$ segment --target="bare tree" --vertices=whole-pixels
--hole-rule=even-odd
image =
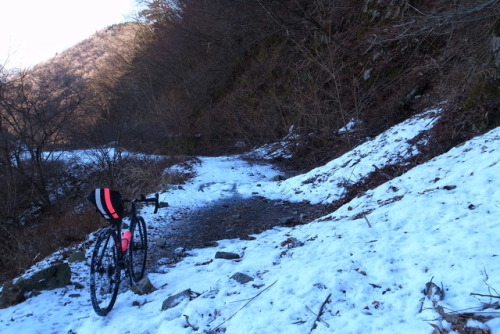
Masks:
[[[47,180],[47,165],[52,158],[51,154],[58,146],[65,143],[67,126],[74,121],[73,117],[81,101],[81,97],[72,85],[70,79],[65,80],[67,85],[54,84],[58,81],[47,78],[34,78],[29,76],[27,72],[23,72],[4,84],[0,93],[0,123],[2,127],[2,142],[7,143],[3,147],[4,155],[8,157],[6,165],[12,168],[31,183],[32,190],[39,196],[39,200],[43,206],[51,206],[49,187]],[[59,72],[54,75],[61,75]]]

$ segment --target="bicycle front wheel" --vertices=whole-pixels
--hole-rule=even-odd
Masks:
[[[139,216],[137,219],[133,219],[131,223],[130,230],[132,234],[131,244],[129,248],[129,269],[131,284],[139,282],[143,278],[145,270],[147,255],[147,239],[146,226],[145,222],[143,218]]]
[[[110,227],[103,230],[99,235],[96,242],[92,256],[90,272],[90,289],[92,306],[97,314],[101,316],[107,315],[111,310],[116,300],[119,287],[121,270],[119,265],[118,250],[117,246],[120,241],[116,232],[113,228]]]

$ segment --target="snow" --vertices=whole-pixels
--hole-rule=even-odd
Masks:
[[[268,181],[261,191],[262,195],[272,199],[283,199],[291,201],[308,201],[313,204],[330,203],[341,198],[345,190],[345,185],[356,183],[378,168],[398,162],[416,155],[418,151],[416,144],[407,142],[424,131],[430,129],[439,116],[440,109],[433,109],[412,118],[367,142],[355,148],[349,152],[321,167],[314,169],[309,172],[287,180],[278,185]],[[249,188],[246,193],[254,192],[253,188]]]
[[[87,262],[71,263],[74,285],[41,293],[21,304],[0,310],[0,333],[192,333],[196,332],[263,333],[431,333],[435,324],[451,330],[451,325],[442,319],[422,292],[430,281],[444,289],[445,298],[436,302],[447,312],[480,312],[484,303],[492,303],[498,300],[470,295],[474,293],[499,295],[500,193],[498,178],[500,170],[500,127],[457,147],[358,197],[331,213],[311,223],[290,228],[277,227],[255,236],[255,240],[221,240],[216,248],[196,249],[174,266],[163,265],[156,273],[147,273],[157,290],[151,294],[139,296],[126,289],[121,292],[113,309],[106,317],[97,316],[91,308],[87,284],[90,258],[90,245]],[[342,185],[356,183],[375,169],[401,161],[418,153],[413,139],[428,130],[439,115],[439,110],[431,110],[408,120],[323,166],[284,181],[270,181],[281,172],[270,164],[250,164],[240,156],[202,157],[191,167],[196,175],[185,184],[160,195],[160,199],[170,204],[153,217],[151,208],[145,208],[142,213],[151,228],[150,240],[169,227],[168,221],[177,211],[198,208],[218,199],[237,195],[247,197],[257,195],[275,199],[316,203],[330,203],[340,198],[345,190]],[[471,318],[468,326],[488,328],[495,334],[500,333],[500,312],[494,309],[486,309],[484,315],[493,315],[493,319],[483,324]],[[190,288],[200,296],[183,300],[173,308],[161,311],[164,299]],[[241,254],[241,260],[213,259],[217,250]],[[241,284],[230,278],[236,273],[243,273],[252,277],[253,281]],[[62,256],[62,251],[38,264],[31,272]],[[76,283],[82,284],[84,288],[79,290]]]

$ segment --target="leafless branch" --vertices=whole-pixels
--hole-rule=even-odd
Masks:
[[[220,328],[222,325],[230,320],[238,313],[243,309],[251,302],[264,292],[273,286],[278,280],[277,280],[261,291],[249,300],[244,305],[228,318],[218,325],[215,329]]]
[[[498,298],[500,299],[500,296],[497,296],[489,294],[472,293],[469,294],[472,296],[479,296],[483,297]]]
[[[317,326],[317,322],[320,321],[324,322],[327,326],[328,327],[330,327],[330,325],[323,320],[321,318],[324,312],[324,308],[330,301],[331,293],[330,293],[322,304],[316,318],[310,331],[311,333]]]

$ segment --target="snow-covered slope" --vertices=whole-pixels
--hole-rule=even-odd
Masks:
[[[430,129],[439,117],[440,109],[433,109],[409,119],[359,146],[347,153],[321,167],[316,168],[307,173],[291,178],[282,182],[277,186],[273,183],[261,191],[266,197],[276,199],[284,199],[292,201],[308,201],[313,204],[324,203],[331,203],[341,198],[346,190],[346,186],[357,183],[379,168],[407,160],[419,153],[417,145],[424,144],[426,131]],[[422,138],[416,139],[419,134],[423,134]]]
[[[471,293],[499,296],[500,214],[500,145],[500,127],[421,165],[351,201],[334,212],[311,223],[293,228],[275,228],[256,236],[256,240],[222,240],[216,248],[197,249],[174,267],[164,266],[158,273],[149,273],[149,277],[158,290],[148,295],[138,296],[129,291],[121,293],[113,310],[107,317],[98,317],[91,308],[87,283],[88,262],[72,264],[73,281],[85,285],[83,290],[74,286],[43,292],[21,304],[0,311],[0,333],[218,333],[432,333],[431,323],[449,331],[452,325],[441,319],[456,312],[476,313],[491,317],[465,320],[470,327],[490,329],[492,333],[500,333],[500,315],[494,304],[499,299],[480,297]],[[205,203],[223,196],[259,194],[270,198],[325,203],[333,201],[343,190],[337,188],[342,179],[359,180],[374,166],[381,167],[416,151],[407,141],[431,126],[437,111],[432,111],[401,124],[344,156],[310,172],[281,182],[270,182],[270,178],[280,172],[268,165],[251,165],[238,157],[202,158],[195,168],[198,175],[185,185],[162,195],[171,207],[162,210],[163,219],[154,218],[147,210],[143,214],[152,226],[152,235],[168,227],[168,218],[177,210]],[[191,300],[184,299],[175,307],[161,312],[164,299],[189,288],[199,296]],[[213,259],[217,250],[241,254],[241,260]],[[243,273],[254,279],[242,285],[231,278],[236,273]],[[432,294],[427,297],[423,294],[426,284],[437,292],[444,289],[444,300]],[[490,309],[482,310],[483,303],[490,303]]]

